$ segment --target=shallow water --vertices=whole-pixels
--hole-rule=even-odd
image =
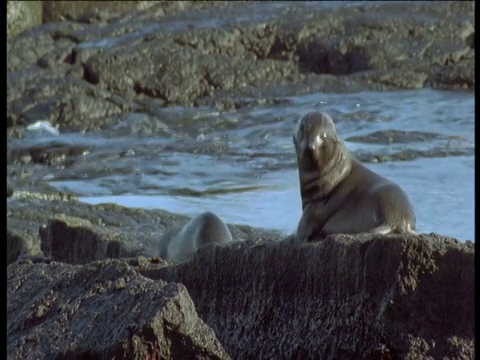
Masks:
[[[95,150],[82,161],[51,176],[51,183],[60,189],[73,192],[89,203],[112,202],[132,207],[157,208],[192,215],[208,210],[215,212],[227,222],[281,230],[288,234],[294,232],[301,213],[298,179],[292,138],[295,122],[301,114],[314,109],[326,111],[335,119],[338,133],[346,140],[346,146],[373,170],[397,183],[405,190],[415,207],[418,231],[422,233],[436,232],[463,240],[474,240],[474,94],[467,92],[449,92],[424,89],[412,91],[368,92],[349,94],[314,94],[277,99],[273,104],[258,105],[228,113],[202,109],[160,108],[156,117],[138,114],[129,115],[119,124],[101,134],[60,134],[55,141],[83,144],[95,143]],[[368,161],[379,156],[392,156],[392,161],[374,163]],[[391,130],[406,131],[403,135],[390,137]],[[406,161],[401,155],[405,152],[411,155]],[[388,136],[373,136],[377,131]],[[109,156],[120,151],[123,156]]]

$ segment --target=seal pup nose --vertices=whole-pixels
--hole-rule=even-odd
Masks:
[[[314,150],[318,150],[323,144],[324,142],[324,138],[325,140],[327,136],[326,132],[324,132],[315,136],[311,144],[311,148]]]
[[[313,160],[314,159],[316,155],[315,155],[318,151],[321,144],[320,144],[316,142],[308,142],[304,143],[301,150],[300,150],[304,157],[307,159]]]

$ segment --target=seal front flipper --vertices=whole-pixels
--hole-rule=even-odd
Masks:
[[[318,240],[322,240],[326,238],[329,234],[324,230],[323,229],[315,231],[307,237],[306,241],[309,242],[313,242]]]
[[[307,205],[304,207],[302,215],[297,228],[297,241],[310,241],[313,239],[322,239],[333,232],[329,228],[329,222],[334,215],[338,212],[345,200],[344,195],[336,194],[333,190],[329,196],[321,195],[321,196],[317,194],[313,201],[308,200]],[[336,196],[334,199],[331,195],[332,194]]]
[[[312,237],[314,233],[318,226],[323,227],[323,225],[320,220],[316,218],[315,209],[309,205],[307,205],[304,210],[301,217],[297,227],[296,238],[297,241],[309,241]]]
[[[306,219],[308,215],[305,211],[304,211],[298,225],[296,233],[296,241],[308,241],[309,238],[313,232],[312,224],[311,220],[310,222]]]

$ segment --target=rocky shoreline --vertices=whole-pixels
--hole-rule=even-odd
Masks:
[[[308,2],[293,5],[288,2],[221,2],[215,6],[187,7],[181,11],[165,14],[164,1],[145,9],[106,19],[91,16],[88,20],[76,21],[71,20],[45,24],[26,30],[7,41],[7,127],[25,125],[42,118],[63,129],[82,130],[99,129],[115,121],[124,113],[141,111],[154,112],[155,107],[169,105],[213,105],[220,109],[238,108],[251,101],[272,101],[279,96],[316,92],[338,92],[366,90],[408,89],[425,87],[472,90],[474,86],[474,2],[446,2],[362,3],[355,6],[327,9]]]
[[[471,242],[464,243],[435,234],[412,236],[332,236],[323,241],[305,244],[291,243],[288,237],[273,231],[228,225],[235,241],[227,246],[207,246],[189,262],[177,264],[158,258],[158,240],[169,227],[187,222],[188,217],[163,211],[133,209],[115,205],[87,205],[76,200],[74,194],[61,193],[34,175],[42,170],[54,174],[97,149],[53,143],[47,148],[33,144],[16,147],[14,140],[25,137],[27,127],[43,119],[62,131],[104,131],[137,112],[155,118],[161,109],[171,106],[195,107],[208,106],[219,110],[238,109],[261,103],[281,103],[284,96],[321,92],[346,92],[430,87],[466,91],[474,90],[474,2],[357,2],[345,7],[329,4],[274,2],[132,2],[111,2],[96,9],[85,7],[86,1],[72,8],[65,2],[38,2],[8,2],[7,77],[7,353],[8,359],[49,358],[273,359],[364,358],[387,359],[437,358],[474,359],[474,248]],[[173,131],[174,125],[165,124],[161,131]]]
[[[64,218],[51,221],[41,230],[42,246],[49,258],[22,258],[8,266],[8,339],[7,352],[9,358],[109,358],[130,359],[134,358],[259,359],[377,358],[382,359],[438,358],[474,359],[474,249],[472,243],[463,243],[434,234],[411,237],[400,236],[336,235],[319,242],[301,244],[258,237],[223,245],[209,245],[199,251],[191,261],[177,265],[155,257],[120,258],[132,254],[121,251],[135,243],[134,237],[123,233],[123,241],[109,233],[77,220]]]

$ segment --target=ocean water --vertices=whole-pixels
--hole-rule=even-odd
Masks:
[[[334,118],[338,132],[346,142],[346,146],[362,160],[367,167],[394,181],[404,189],[414,206],[417,219],[417,231],[423,233],[434,232],[464,240],[474,240],[474,94],[470,92],[457,92],[423,89],[417,90],[344,94],[328,94],[320,93],[284,98],[272,104],[259,105],[232,112],[220,112],[209,109],[166,109],[155,119],[144,119],[142,130],[129,119],[115,129],[123,128],[122,133],[112,132],[107,136],[97,135],[96,141],[106,148],[122,147],[131,151],[131,156],[111,161],[111,171],[105,174],[82,172],[83,178],[78,178],[73,172],[58,175],[51,181],[57,188],[74,192],[84,201],[92,204],[110,202],[132,207],[153,209],[158,208],[193,216],[207,210],[215,212],[228,223],[243,224],[282,231],[289,234],[294,232],[301,214],[301,205],[295,155],[292,140],[295,123],[302,114],[313,109],[328,112]],[[176,131],[146,131],[151,127],[159,128],[159,122]],[[368,160],[380,156],[391,156],[391,161],[373,162]],[[400,136],[388,138],[394,130]]]

